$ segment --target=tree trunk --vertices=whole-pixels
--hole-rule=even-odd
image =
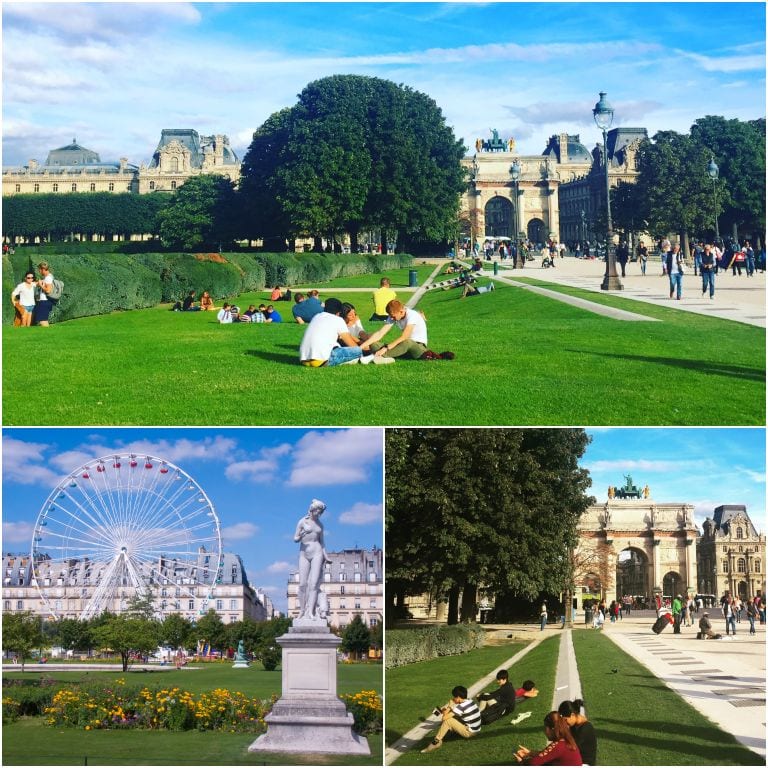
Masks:
[[[680,236],[681,238],[681,252],[684,259],[686,258],[690,252],[689,236],[687,231],[683,231]]]
[[[462,596],[461,615],[461,619],[462,623],[475,622],[477,611],[477,585],[473,583],[465,583]]]
[[[123,673],[127,672],[128,666],[129,656],[129,652],[121,652],[121,656],[122,668]]]
[[[447,621],[447,625],[454,625],[458,623],[459,619],[459,605],[460,587],[457,585],[453,585],[449,592],[448,612]]]

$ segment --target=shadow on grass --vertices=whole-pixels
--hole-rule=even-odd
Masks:
[[[294,367],[299,367],[299,363],[298,358],[295,352],[290,355],[271,352],[263,350],[255,349],[253,350],[246,350],[244,354],[270,362],[288,364]]]
[[[635,362],[650,363],[697,371],[702,373],[762,382],[765,380],[765,371],[760,369],[741,366],[722,364],[712,362],[650,356],[610,353],[591,352],[592,355],[616,359],[622,359]],[[584,350],[569,349],[564,351],[577,352],[583,355]]]
[[[733,739],[731,743],[724,741],[721,729],[684,724],[678,738],[669,739],[675,733],[671,723],[665,721],[635,720],[628,723],[620,719],[602,718],[596,728],[599,746],[601,737],[610,734],[609,740],[628,745],[635,745],[643,749],[655,749],[665,753],[673,752],[711,762],[719,754],[726,764],[723,752],[735,748],[742,750],[750,757],[754,757],[754,761],[733,763],[764,765],[763,759]],[[602,745],[598,747],[600,763],[604,765],[610,765],[610,747],[606,747],[604,738]],[[625,728],[642,729],[642,732],[627,732]],[[692,738],[703,743],[691,743]]]

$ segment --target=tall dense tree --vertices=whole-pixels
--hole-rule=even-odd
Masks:
[[[338,75],[312,82],[303,90],[295,107],[273,115],[256,133],[243,163],[240,188],[249,225],[262,227],[261,236],[274,233],[289,238],[300,234],[315,236],[349,232],[355,247],[358,232],[366,226],[439,240],[451,233],[465,179],[460,163],[465,147],[456,139],[435,102],[426,95],[382,79],[352,75]]]
[[[474,619],[479,588],[494,596],[512,594],[532,599],[542,592],[562,591],[570,571],[568,554],[576,542],[576,522],[592,500],[586,493],[589,473],[577,466],[589,440],[583,430],[510,429],[492,430],[393,430],[387,432],[387,608],[404,595],[431,589],[449,596],[448,623]]]
[[[39,649],[43,639],[43,633],[41,625],[41,619],[29,611],[16,613],[4,613],[2,617],[2,632],[1,636],[3,652],[13,652],[21,661],[21,669],[23,673],[26,658],[30,657],[32,650]]]
[[[193,636],[193,629],[192,622],[181,614],[170,613],[161,623],[160,632],[160,641],[176,649],[185,648],[189,645]]]
[[[89,651],[93,646],[93,629],[91,623],[87,620],[83,620],[72,618],[63,618],[56,622],[52,622],[52,628],[55,640],[66,650],[79,651]]]
[[[110,618],[102,625],[94,629],[94,640],[99,647],[112,650],[120,655],[122,666],[122,671],[126,673],[132,655],[137,654],[141,655],[150,653],[156,649],[160,640],[160,626],[158,621],[125,614],[121,614]]]
[[[342,635],[342,639],[341,650],[348,653],[352,654],[353,658],[363,658],[367,653],[371,645],[371,633],[368,627],[364,623],[360,614],[355,614],[352,620],[344,629]]]
[[[226,177],[216,174],[202,174],[189,179],[176,192],[170,202],[159,214],[160,225],[159,230],[162,241],[168,247],[184,250],[201,249],[215,250],[222,244],[227,245],[233,238],[234,229],[235,199],[234,184]]]
[[[211,649],[217,649],[223,652],[227,641],[227,635],[226,628],[221,618],[212,607],[207,613],[197,620],[194,632],[194,637],[198,640],[209,644]]]

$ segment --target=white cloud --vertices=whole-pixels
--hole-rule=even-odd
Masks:
[[[295,569],[295,565],[287,561],[277,561],[270,564],[264,571],[271,574],[279,574],[288,573]]]
[[[349,429],[323,432],[311,432],[304,435],[294,448],[293,465],[288,482],[289,486],[310,486],[350,484],[360,482],[369,476],[370,465],[379,460],[382,454],[382,429]]]
[[[2,441],[3,447],[3,477],[5,482],[13,482],[25,485],[32,485],[55,486],[62,476],[41,463],[45,461],[45,452],[51,446],[41,443],[29,442],[5,436]]]
[[[260,530],[258,526],[252,523],[242,522],[226,527],[222,528],[222,536],[228,545],[230,541],[249,539],[255,536]]]
[[[686,471],[690,468],[700,467],[700,462],[692,460],[657,460],[613,459],[611,460],[600,460],[588,463],[584,466],[591,472],[604,472],[638,470],[648,472],[672,473]]]
[[[349,509],[341,513],[339,517],[339,522],[354,525],[364,525],[383,521],[383,504],[371,504],[362,502],[358,502]]]
[[[278,463],[271,459],[258,459],[256,460],[235,462],[226,467],[225,476],[229,479],[236,482],[242,481],[246,481],[254,483],[266,483],[273,480],[279,468]]]
[[[9,522],[2,523],[2,534],[4,550],[7,550],[7,544],[12,543],[22,543],[26,545],[25,550],[29,548],[31,541],[34,528],[33,524],[28,522]]]

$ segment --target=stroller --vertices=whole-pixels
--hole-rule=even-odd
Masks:
[[[553,258],[549,255],[545,255],[542,260],[542,265],[541,263],[542,268],[547,268],[554,267],[554,263]]]

